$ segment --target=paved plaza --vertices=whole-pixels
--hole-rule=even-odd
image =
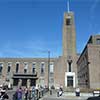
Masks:
[[[93,97],[93,93],[80,93],[80,96],[78,97],[77,98],[75,92],[64,92],[63,95],[58,97],[57,94],[56,90],[55,92],[54,90],[51,96],[50,93],[50,92],[45,93],[47,94],[43,94],[45,95],[38,100],[86,100],[90,97]],[[9,96],[9,100],[14,100],[12,99],[14,92],[15,94],[15,90],[11,90],[7,91],[7,92]],[[24,98],[22,99],[24,100]],[[33,98],[32,100],[34,100]]]
[[[86,99],[93,96],[93,94],[91,93],[82,93],[81,92],[80,97],[76,97],[75,93],[73,92],[64,92],[62,96],[58,97],[57,98],[57,93],[53,93],[53,95],[49,95],[49,94],[44,96],[41,100],[88,100]]]

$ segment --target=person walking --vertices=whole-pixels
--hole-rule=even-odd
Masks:
[[[13,98],[11,99],[16,100],[17,100],[17,91],[15,91],[14,95],[13,93]]]
[[[17,100],[22,100],[22,88],[20,87],[17,91]]]
[[[28,94],[28,100],[31,100],[32,98],[32,91],[33,90],[29,89]]]

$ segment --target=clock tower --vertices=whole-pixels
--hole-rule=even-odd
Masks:
[[[65,73],[65,86],[68,87],[75,87],[76,85],[75,86],[76,82],[76,76],[77,78],[76,71],[77,68],[76,63],[76,35],[75,28],[74,17],[74,13],[72,12],[67,11],[69,12],[65,13],[64,14],[63,30],[63,56],[62,56],[64,61],[63,62]]]

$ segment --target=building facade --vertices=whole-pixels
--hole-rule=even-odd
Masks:
[[[95,36],[91,36],[89,40],[88,41],[88,42],[85,47],[79,58],[77,62],[77,65],[78,69],[77,67],[78,73],[78,82],[80,87],[87,88],[96,89],[96,88],[100,89],[100,35],[93,35]]]
[[[0,58],[0,84],[9,83],[13,84],[13,86],[32,86],[37,84],[43,86],[48,85],[48,59],[46,58]],[[54,85],[54,68],[56,60],[57,59],[51,58],[50,61],[49,66],[50,64],[49,69],[49,83],[50,87],[52,85]]]
[[[53,58],[47,59],[49,58],[0,58],[0,71],[1,75],[0,76],[1,82],[0,84],[2,84],[5,82],[9,82],[15,86],[20,85],[25,85],[30,86],[35,85],[37,84],[42,86],[46,85],[50,87],[50,86],[54,85],[56,87],[61,85],[65,87],[75,87],[76,83],[77,74],[76,71],[77,70],[76,63],[76,36],[74,20],[74,16],[73,12],[68,12],[70,13],[64,13],[63,30],[63,45],[62,43],[63,49],[63,53],[61,57],[57,58]],[[49,62],[47,61],[50,60]]]
[[[11,84],[14,86],[30,86],[37,85],[46,86],[50,87],[53,86],[57,87],[61,85],[64,87],[69,88],[74,88],[78,86],[86,88],[100,88],[100,71],[97,69],[100,69],[100,35],[96,36],[91,36],[86,46],[80,56],[78,54],[77,56],[76,47],[76,34],[75,30],[74,13],[72,12],[65,12],[64,15],[63,27],[63,31],[62,38],[63,38],[62,47],[63,51],[62,56],[61,56],[57,58],[0,58],[0,84]]]
[[[77,83],[77,67],[76,63],[77,59],[76,52],[76,35],[75,26],[74,17],[74,13],[72,12],[68,12],[70,13],[64,13],[64,17],[63,30],[63,53],[62,57],[63,61],[62,59],[64,66],[63,70],[64,69],[65,82],[64,82],[66,87],[74,87],[74,89]]]

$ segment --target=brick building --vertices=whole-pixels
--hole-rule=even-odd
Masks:
[[[2,84],[6,82],[9,82],[15,86],[20,85],[24,85],[22,86],[28,85],[26,86],[32,85],[30,86],[38,84],[43,86],[45,85],[50,86],[54,85],[56,87],[62,85],[65,87],[75,87],[77,83],[76,78],[77,80],[77,76],[76,57],[76,37],[74,21],[74,16],[73,12],[68,12],[70,13],[64,13],[63,31],[63,43],[62,45],[63,49],[63,53],[61,57],[55,58],[49,58],[51,59],[45,58],[0,58],[0,78],[1,82],[0,84]]]
[[[54,85],[56,87],[62,85],[63,87],[70,88],[74,88],[78,86],[78,85],[82,87],[89,88],[96,88],[100,87],[100,70],[97,69],[100,69],[100,35],[92,36],[90,38],[86,46],[80,56],[78,54],[77,56],[76,47],[76,36],[74,18],[74,13],[72,12],[65,12],[64,15],[63,27],[63,31],[62,38],[63,38],[62,47],[63,51],[62,56],[61,56],[57,58],[0,58],[0,84],[9,83],[14,85],[15,86],[21,85],[24,86],[29,86],[38,85],[45,86],[45,85],[50,87],[50,86]],[[78,75],[78,79],[77,77]]]
[[[95,36],[91,36],[88,41],[84,49],[79,58],[77,62],[78,72],[78,80],[79,86],[86,88],[90,88],[94,89],[96,88],[100,88],[100,35],[93,35]]]

